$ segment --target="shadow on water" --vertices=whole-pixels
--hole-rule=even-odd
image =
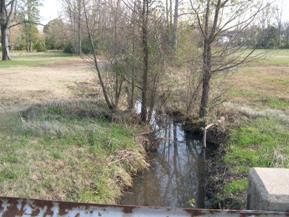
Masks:
[[[155,131],[155,137],[160,141],[158,150],[154,153],[151,153],[149,157],[150,159],[151,167],[135,178],[133,187],[129,191],[125,193],[120,203],[124,205],[162,206],[175,207],[189,207],[193,206],[201,208],[205,208],[205,188],[206,166],[205,155],[202,148],[202,142],[201,138],[185,131],[180,123],[172,117],[164,114],[160,115],[155,114],[151,124]]]

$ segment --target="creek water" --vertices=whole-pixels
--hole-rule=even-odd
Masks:
[[[158,115],[154,113],[151,124],[155,132],[155,136],[159,141],[159,145],[156,152],[149,155],[149,160],[151,165],[149,169],[138,175],[134,180],[133,187],[124,194],[120,202],[121,204],[126,205],[155,206],[178,207],[186,208],[193,206],[200,208],[205,207],[205,193],[206,163],[203,151],[202,139],[185,130],[180,122],[178,122],[175,118],[165,114]]]

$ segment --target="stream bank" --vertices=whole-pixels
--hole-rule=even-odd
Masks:
[[[140,125],[129,124],[120,122],[111,122],[105,106],[93,101],[71,101],[69,102],[55,102],[33,105],[24,111],[0,114],[0,158],[1,162],[0,175],[0,191],[2,196],[30,198],[106,204],[115,204],[117,200],[122,194],[124,188],[132,184],[132,176],[148,166],[145,158],[146,154],[143,148],[134,137],[144,130]]]

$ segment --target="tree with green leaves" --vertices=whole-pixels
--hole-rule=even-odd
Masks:
[[[64,49],[65,47],[68,43],[69,38],[68,27],[61,19],[57,18],[58,19],[54,19],[48,22],[48,24],[44,26],[43,33],[44,31],[45,37],[46,45],[48,49]]]
[[[33,48],[33,43],[36,42],[38,33],[37,25],[39,24],[40,16],[40,12],[41,0],[21,0],[19,3],[18,8],[19,10],[18,17],[22,22],[24,26],[24,36],[26,45],[26,49],[28,52],[32,52]]]
[[[83,26],[87,25],[85,23],[83,7],[82,0],[62,0],[63,5],[66,13],[68,17],[68,20],[70,25],[70,29],[73,41],[73,52],[78,55],[82,55],[82,44],[83,36],[82,38],[83,31],[82,26]]]

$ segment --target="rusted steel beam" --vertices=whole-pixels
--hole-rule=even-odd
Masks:
[[[227,217],[239,216],[243,217],[264,216],[266,217],[271,216],[289,216],[289,213],[257,211],[243,211],[221,210],[212,210],[190,209],[175,209],[167,208],[147,207],[131,206],[109,205],[102,205],[82,203],[75,203],[54,201],[38,200],[14,198],[0,198],[0,217],[13,217],[17,216],[22,217],[59,217],[57,216],[66,217],[174,217],[211,216]]]

